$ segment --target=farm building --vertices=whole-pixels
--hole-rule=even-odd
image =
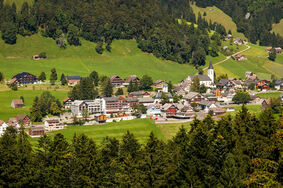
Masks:
[[[20,114],[16,116],[16,119],[19,124],[23,123],[24,126],[27,127],[31,125],[31,121],[28,115],[24,114]]]
[[[241,38],[237,37],[236,39],[235,37],[234,43],[238,45],[243,45],[244,43],[244,42]]]
[[[43,136],[45,132],[44,127],[45,126],[31,126],[29,129],[29,135],[33,137],[36,137]]]
[[[67,76],[66,79],[68,86],[74,86],[80,83],[81,77],[79,76]]]
[[[235,60],[239,61],[243,61],[247,60],[246,56],[242,54],[238,54],[235,56]]]
[[[140,83],[140,79],[135,75],[133,75],[129,76],[129,77],[125,79],[125,84],[123,85],[130,85],[128,84],[132,81],[133,84],[137,82],[139,84]]]
[[[60,123],[58,119],[51,119],[49,120],[45,120],[44,125],[45,130],[52,131],[63,129],[64,129],[64,125],[61,123]]]
[[[24,103],[22,99],[14,99],[13,101],[12,99],[11,106],[14,108],[24,108]]]

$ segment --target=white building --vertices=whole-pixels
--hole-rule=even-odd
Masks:
[[[212,63],[211,61],[208,69],[208,75],[192,75],[187,78],[188,81],[191,82],[192,82],[195,77],[198,77],[200,82],[200,85],[202,85],[202,84],[207,87],[213,87],[215,86],[214,81],[214,70],[212,64]]]
[[[72,102],[71,107],[72,114],[77,116],[79,117],[83,116],[82,115],[83,110],[87,110],[87,111],[89,115],[94,114],[105,114],[106,108],[106,104],[104,99],[96,99],[94,100],[74,100],[76,101]]]
[[[57,130],[64,129],[64,125],[61,123],[60,122],[58,119],[47,119],[49,120],[45,120],[44,125],[45,130],[49,131],[53,131]]]
[[[2,136],[3,135],[5,131],[8,126],[9,125],[4,122],[5,121],[0,120],[0,136]]]

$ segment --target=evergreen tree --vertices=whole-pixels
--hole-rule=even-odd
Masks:
[[[234,155],[232,153],[228,153],[226,158],[224,162],[220,178],[219,180],[221,185],[224,187],[238,187],[240,184],[239,177],[239,173],[237,163],[236,163]]]
[[[4,78],[4,73],[0,72],[0,83],[4,81],[5,77]]]
[[[53,115],[59,115],[60,114],[60,110],[56,102],[52,102],[50,108],[50,113]]]
[[[16,33],[17,35],[17,29],[14,23],[8,22],[6,22],[1,25],[2,39],[3,39],[5,43],[10,44],[15,44],[17,39]]]
[[[103,82],[102,87],[102,91],[103,95],[105,95],[107,97],[111,97],[113,93],[113,86],[109,78]]]
[[[121,95],[125,94],[123,93],[123,89],[122,88],[118,88],[118,89],[115,94],[116,96]]]
[[[61,81],[61,85],[66,85],[67,83],[67,81],[65,75],[62,73],[60,81]]]
[[[95,86],[98,86],[99,80],[99,76],[97,72],[95,71],[91,72],[91,74],[89,76],[90,78],[93,82]]]
[[[152,78],[146,75],[145,75],[141,78],[140,83],[140,89],[143,90],[150,90],[153,83]]]
[[[39,80],[43,82],[46,80],[46,76],[45,72],[41,72],[40,77],[39,75]]]
[[[128,93],[130,93],[134,91],[133,88],[133,84],[131,79],[127,88]]]
[[[52,68],[51,70],[50,81],[51,85],[54,85],[56,81],[58,78],[57,77],[57,73],[55,68]]]
[[[269,54],[268,58],[272,61],[275,61],[276,57],[277,54],[275,49],[273,48],[272,48],[269,53]]]
[[[33,103],[30,114],[31,121],[36,122],[40,122],[42,120],[42,116],[39,102],[39,98],[36,96],[33,102]]]
[[[192,81],[192,83],[190,89],[192,92],[199,92],[200,90],[200,82],[198,76],[195,76]]]
[[[76,25],[70,24],[68,28],[67,40],[70,45],[78,46],[81,45],[79,37],[79,31],[78,27],[74,26]]]
[[[133,85],[133,91],[139,91],[139,85],[137,81],[135,81]]]

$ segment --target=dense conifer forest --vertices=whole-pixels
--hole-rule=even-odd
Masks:
[[[274,117],[271,109],[265,110],[258,117],[252,114],[243,106],[235,117],[227,116],[215,122],[209,115],[202,121],[195,119],[192,124],[192,128],[188,131],[182,127],[174,138],[166,143],[156,138],[153,134],[149,135],[147,143],[143,145],[139,144],[134,135],[127,131],[121,141],[114,138],[105,138],[101,145],[96,145],[93,140],[83,135],[74,135],[72,142],[68,143],[62,134],[57,134],[53,137],[46,136],[40,137],[37,147],[32,147],[23,128],[17,131],[10,126],[0,140],[0,186],[7,187],[281,187],[283,182],[283,162],[282,158],[283,150],[282,134],[283,122],[283,116],[278,121]]]

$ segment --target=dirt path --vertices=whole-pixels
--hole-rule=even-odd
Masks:
[[[249,45],[245,45],[248,47],[245,49],[235,53],[230,56],[227,56],[226,59],[221,61],[214,64],[212,65],[214,66],[218,65],[226,61],[231,58],[231,57],[243,52],[249,50],[251,47]],[[206,67],[202,70],[204,70],[208,69],[208,67]]]

